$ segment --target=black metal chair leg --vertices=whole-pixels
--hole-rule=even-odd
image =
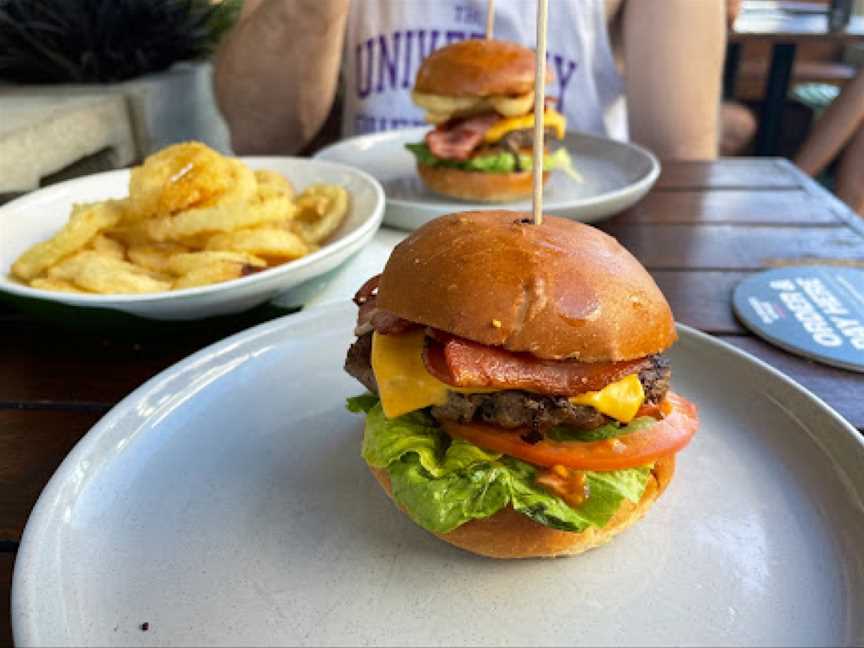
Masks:
[[[741,47],[740,43],[729,43],[727,46],[725,64],[724,62],[723,83],[723,97],[726,99],[734,99],[735,88],[739,67]]]
[[[769,75],[766,84],[765,96],[760,113],[760,121],[756,141],[756,154],[762,156],[770,156],[777,155],[784,103],[787,95],[796,52],[796,45],[792,43],[777,43],[773,48]]]

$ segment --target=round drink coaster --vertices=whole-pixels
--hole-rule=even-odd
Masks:
[[[830,266],[806,266],[775,269],[757,274],[742,281],[735,288],[733,302],[735,313],[744,325],[757,335],[785,350],[823,363],[864,373],[864,270]]]

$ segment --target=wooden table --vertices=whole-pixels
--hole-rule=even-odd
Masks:
[[[864,226],[848,209],[785,160],[736,158],[707,163],[667,162],[655,189],[637,206],[601,225],[638,256],[657,280],[680,321],[716,335],[774,365],[814,391],[860,429],[864,431],[864,376],[808,362],[772,347],[748,334],[731,313],[731,292],[738,281],[752,272],[775,265],[828,260],[864,265]],[[0,606],[7,610],[13,559],[29,512],[43,486],[69,449],[107,410],[145,380],[185,356],[226,335],[274,314],[267,310],[202,326],[150,325],[140,329],[106,332],[59,328],[35,321],[32,316],[0,305],[0,473]],[[10,639],[9,616],[0,613],[0,646]],[[358,285],[367,277],[357,276]]]
[[[821,40],[845,44],[864,41],[864,17],[854,16],[844,30],[830,31],[828,25],[827,5],[803,2],[752,0],[744,0],[742,10],[729,34],[729,45],[724,73],[724,95],[729,96],[734,88],[740,54],[740,45],[748,41],[760,40],[772,42],[772,56],[761,109],[755,147],[757,155],[777,155],[782,113],[787,95],[798,43],[805,41]]]

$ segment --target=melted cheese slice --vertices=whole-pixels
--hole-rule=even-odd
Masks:
[[[422,353],[425,342],[425,330],[419,330],[397,335],[382,335],[373,331],[371,362],[378,386],[379,395],[383,411],[387,418],[394,418],[413,411],[435,405],[446,404],[448,391],[463,393],[490,393],[500,390],[480,387],[471,387],[461,388],[443,383],[428,372],[422,359]]]
[[[499,141],[508,133],[516,130],[529,129],[534,128],[534,112],[517,117],[512,117],[499,121],[486,131],[484,138],[485,143],[494,143]],[[566,123],[566,118],[560,113],[551,108],[546,108],[544,115],[544,125],[548,128],[552,128],[559,139],[563,139],[565,133]]]
[[[637,374],[632,374],[620,380],[610,384],[599,391],[588,392],[569,398],[572,404],[592,406],[600,412],[624,423],[628,423],[633,419],[645,400],[644,390]]]
[[[422,360],[425,330],[418,330],[398,335],[384,335],[374,332],[372,342],[371,364],[377,381],[382,408],[386,417],[394,418],[415,410],[446,402],[449,386],[437,379],[428,372]]]

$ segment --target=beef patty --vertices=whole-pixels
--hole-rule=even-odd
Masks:
[[[572,404],[565,396],[551,396],[515,390],[506,390],[497,392],[468,394],[450,391],[446,404],[432,407],[431,413],[438,419],[461,422],[480,421],[506,428],[529,427],[535,430],[543,430],[558,425],[581,429],[591,429],[608,422],[608,418],[590,406]],[[349,349],[344,369],[357,379],[372,392],[377,393],[377,386],[371,364],[372,333],[366,333],[358,338]],[[651,364],[639,372],[639,378],[646,396],[646,402],[653,403],[661,402],[668,390],[671,373],[668,360],[660,354],[650,357]]]
[[[374,373],[371,365],[372,333],[371,331],[359,336],[349,348],[344,367],[345,371],[362,383],[370,392],[377,394],[378,390]]]

